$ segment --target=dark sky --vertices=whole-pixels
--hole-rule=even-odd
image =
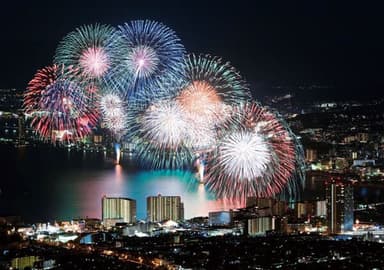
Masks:
[[[82,24],[99,23],[118,25],[133,19],[153,19],[162,22],[175,30],[189,52],[208,53],[220,56],[234,65],[250,83],[255,93],[264,94],[269,85],[312,83],[329,84],[337,87],[339,95],[373,93],[380,96],[384,85],[383,67],[384,53],[384,21],[381,7],[371,5],[366,1],[360,1],[355,4],[351,1],[248,1],[192,2],[186,6],[183,0],[178,5],[159,0],[154,4],[147,0],[126,1],[94,1],[71,6],[53,7],[32,1],[34,4],[19,4],[1,6],[0,15],[1,35],[0,48],[0,88],[11,87],[24,88],[37,69],[51,63],[56,47],[63,36]]]

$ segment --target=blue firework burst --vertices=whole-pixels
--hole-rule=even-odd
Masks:
[[[120,90],[127,96],[131,97],[141,91],[145,91],[149,90],[154,91],[159,87],[159,81],[166,76],[170,76],[179,71],[182,66],[185,50],[175,32],[161,23],[147,20],[137,20],[119,26],[116,35],[116,47],[118,51],[118,56],[113,59],[113,70],[110,75],[109,82],[118,86]]]

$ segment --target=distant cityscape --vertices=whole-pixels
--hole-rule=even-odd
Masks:
[[[303,91],[329,89],[325,86],[309,85],[285,89],[287,94],[264,98],[263,104],[280,112],[304,147],[306,165],[306,185],[309,189],[319,187],[321,196],[304,193],[301,200],[287,201],[277,198],[266,198],[248,197],[244,208],[209,212],[208,216],[185,219],[183,197],[164,194],[155,194],[146,198],[147,215],[145,220],[137,219],[136,199],[105,194],[100,200],[102,216],[31,224],[25,224],[19,215],[0,217],[0,269],[57,269],[88,269],[91,261],[97,261],[99,265],[109,265],[111,269],[153,268],[168,269],[215,269],[242,269],[250,266],[258,270],[270,266],[287,268],[319,266],[337,268],[341,266],[359,267],[360,263],[377,270],[384,265],[383,257],[378,255],[384,241],[384,201],[367,201],[355,197],[356,190],[366,187],[383,188],[384,180],[384,99],[368,101],[354,101],[310,100],[297,94]],[[22,109],[23,91],[15,89],[0,89],[0,143],[14,147],[38,147],[51,142],[43,142],[29,126],[30,121]],[[113,152],[113,142],[107,131],[101,127],[77,145],[56,143],[56,147],[72,148],[83,151],[102,151]],[[135,145],[124,140],[120,151],[135,155]],[[227,246],[219,252],[216,246]],[[246,255],[252,251],[254,256]]]

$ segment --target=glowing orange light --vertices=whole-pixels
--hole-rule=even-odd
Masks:
[[[195,81],[182,90],[180,94],[177,98],[177,100],[182,107],[186,112],[192,116],[197,116],[203,118],[201,119],[210,120],[218,116],[223,106],[221,97],[218,94],[215,88],[208,83],[204,81]]]

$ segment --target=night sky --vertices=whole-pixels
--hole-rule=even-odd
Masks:
[[[121,1],[83,2],[74,6],[51,7],[47,5],[29,4],[3,5],[0,12],[1,35],[0,50],[0,88],[10,87],[25,88],[36,70],[51,63],[57,44],[68,33],[81,25],[99,22],[116,26],[130,20],[139,19],[153,19],[164,23],[174,30],[182,40],[188,52],[207,53],[220,56],[234,65],[250,84],[256,96],[268,94],[268,86],[305,84],[312,83],[335,86],[339,96],[374,94],[379,97],[384,86],[384,30],[384,21],[381,8],[362,1],[357,3],[334,1],[261,1],[269,4],[251,4],[244,1],[192,2],[189,6],[158,1],[156,5],[148,1]]]

